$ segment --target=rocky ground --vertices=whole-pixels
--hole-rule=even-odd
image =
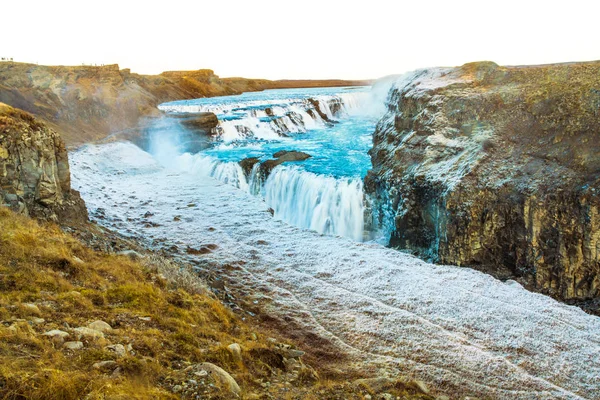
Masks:
[[[353,376],[331,376],[326,369],[307,365],[303,360],[305,353],[277,333],[247,321],[223,305],[188,265],[178,264],[143,250],[134,243],[92,225],[75,229],[78,236],[104,251],[96,251],[52,225],[41,225],[0,207],[0,399],[129,399],[133,398],[188,399],[345,399],[349,398],[408,399],[431,399],[426,383],[407,379],[362,380],[360,371]]]
[[[468,64],[457,68],[437,68],[417,71],[399,78],[390,94],[388,112],[378,124],[371,153],[373,168],[365,180],[365,188],[374,200],[380,223],[392,228],[391,246],[408,251],[433,261],[478,268],[503,279],[516,278],[532,289],[581,305],[596,313],[600,288],[600,221],[598,217],[600,185],[599,121],[600,97],[600,62],[523,67],[502,67],[490,62]]]

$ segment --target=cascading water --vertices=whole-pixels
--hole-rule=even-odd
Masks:
[[[244,175],[244,173],[239,163],[231,162],[222,162],[217,159],[207,156],[197,155],[193,155],[189,153],[185,153],[177,158],[177,168],[181,170],[203,175],[212,177],[224,183],[229,184],[243,190],[249,191],[250,187]]]
[[[166,113],[192,113],[211,112],[217,115],[220,123],[214,131],[220,140],[228,142],[250,139],[274,140],[298,133],[304,133],[313,129],[318,129],[328,125],[335,118],[342,115],[352,115],[358,111],[363,103],[367,100],[369,93],[364,91],[349,90],[345,93],[334,93],[329,89],[321,89],[301,90],[297,89],[285,90],[269,90],[262,92],[245,93],[239,96],[178,101],[160,105],[159,108]]]
[[[275,218],[280,218],[294,225],[309,228],[324,234],[341,235],[359,241],[363,241],[364,223],[364,212],[362,179],[337,179],[327,176],[321,176],[301,170],[297,167],[280,167],[275,169],[265,182],[263,191],[266,203],[275,210]]]
[[[182,152],[163,164],[181,171],[214,178],[260,197],[274,210],[274,217],[300,227],[315,230],[323,234],[344,236],[361,242],[365,237],[364,206],[362,178],[370,166],[368,152],[376,118],[363,112],[363,107],[369,100],[369,90],[364,88],[276,90],[217,98],[190,100],[164,104],[159,107],[167,113],[188,113],[215,112],[220,123],[213,131],[213,147],[194,154]],[[313,157],[293,165],[289,163],[275,167],[267,177],[263,176],[258,163],[246,174],[238,161],[250,157],[257,157],[263,162],[279,150],[294,150],[306,152]],[[157,130],[150,149],[162,159],[180,145],[167,145],[165,137],[176,139],[177,135],[166,135]]]

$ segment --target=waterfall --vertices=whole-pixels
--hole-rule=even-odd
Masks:
[[[336,179],[332,177],[318,175],[292,167],[281,166],[274,169],[266,181],[263,190],[266,203],[275,210],[275,217],[297,226],[311,229],[323,234],[338,235],[348,237],[358,241],[363,241],[364,221],[363,186],[361,179]]]
[[[219,122],[214,131],[214,139],[223,143],[204,152],[181,154],[178,137],[181,133],[176,129],[172,132],[152,135],[149,149],[162,164],[182,172],[211,177],[263,199],[274,211],[274,217],[296,226],[314,230],[323,234],[344,236],[359,241],[364,241],[365,217],[362,180],[358,178],[340,178],[308,172],[298,166],[281,165],[274,168],[266,179],[262,174],[259,162],[255,164],[247,177],[235,156],[222,160],[212,155],[223,149],[233,151],[253,145],[247,140],[261,140],[269,143],[289,140],[291,144],[294,136],[315,130],[329,129],[346,117],[360,115],[361,107],[369,100],[367,91],[341,90],[334,94],[328,89],[307,94],[302,92],[274,91],[265,100],[265,94],[246,94],[215,99],[199,99],[162,104],[158,108],[168,113],[189,113],[212,112],[216,114]],[[251,142],[258,146],[259,142]]]
[[[179,170],[213,178],[257,196],[262,196],[269,207],[274,210],[274,216],[290,224],[303,228],[311,229],[323,234],[344,236],[362,242],[365,223],[364,218],[363,187],[362,179],[337,178],[309,173],[297,167],[277,166],[264,182],[260,175],[259,165],[255,164],[248,180],[238,162],[224,162],[209,156],[185,153],[177,158],[176,163]]]
[[[342,117],[355,114],[369,96],[368,92],[351,91],[346,93],[322,95],[311,97],[286,98],[270,100],[256,100],[250,99],[245,101],[234,96],[230,96],[225,103],[204,103],[196,101],[181,101],[162,104],[158,108],[167,113],[192,113],[211,112],[216,114],[219,120],[218,126],[214,130],[216,140],[230,142],[248,139],[273,140],[296,134],[301,134],[314,129],[324,128],[333,121]]]
[[[239,163],[233,162],[222,162],[218,159],[200,154],[193,155],[189,153],[185,153],[177,158],[176,163],[179,170],[199,175],[212,177],[222,182],[236,187],[245,191],[249,191],[250,187],[246,179],[243,171]]]

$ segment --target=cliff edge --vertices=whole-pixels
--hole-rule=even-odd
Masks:
[[[68,157],[64,142],[59,134],[27,113],[0,102],[0,205],[6,205],[19,212],[40,219],[68,223],[75,223],[87,221],[87,213],[85,205],[78,192],[71,189]]]
[[[377,127],[370,152],[373,168],[365,179],[366,189],[376,207],[376,222],[388,226],[391,232],[390,245],[441,263],[471,266],[505,278],[519,277],[532,288],[565,300],[581,300],[600,297],[600,200],[600,62],[595,62],[519,67],[502,67],[490,62],[478,62],[457,67],[420,70],[397,79],[388,96],[388,111]]]

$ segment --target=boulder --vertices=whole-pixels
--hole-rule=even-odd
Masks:
[[[55,329],[55,330],[48,331],[42,334],[42,335],[47,337],[51,339],[53,342],[60,343],[64,342],[65,339],[70,336],[69,333],[59,330]]]
[[[311,109],[309,114],[313,114],[311,115],[312,117],[315,113],[319,115],[322,120],[330,125],[335,121],[331,120],[327,115],[321,108],[319,101],[317,99],[309,98],[308,100],[311,105],[313,106],[314,110]]]
[[[255,164],[260,164],[260,175],[262,179],[266,179],[275,167],[284,163],[285,162],[290,162],[303,161],[313,156],[300,151],[295,151],[281,150],[273,154],[273,159],[268,160],[261,162],[259,158],[252,157],[241,160],[239,163],[243,170],[246,177],[249,177]]]
[[[92,368],[100,370],[111,370],[118,365],[117,364],[116,362],[111,360],[106,360],[108,361],[104,361],[98,362],[93,364]]]
[[[276,166],[283,164],[285,162],[290,162],[303,161],[307,159],[313,157],[306,153],[299,151],[279,151],[274,154],[274,159],[265,161],[261,163],[261,172],[264,178],[266,178]]]
[[[83,348],[84,346],[83,342],[79,341],[71,341],[69,342],[65,342],[63,345],[64,348],[70,350],[79,350]]]
[[[105,346],[105,350],[109,351],[113,353],[118,357],[123,357],[126,355],[126,351],[125,347],[121,344],[116,344],[112,345]]]
[[[79,327],[74,329],[74,331],[79,339],[83,337],[91,339],[97,339],[104,338],[104,333],[95,329],[93,329],[86,327]]]
[[[242,352],[240,344],[234,343],[227,346],[228,351],[232,354],[233,357],[236,362],[241,362],[242,360],[242,356],[241,352]]]
[[[99,320],[93,322],[88,325],[88,328],[93,329],[97,331],[103,332],[108,332],[112,330],[112,327],[107,323],[103,321]]]
[[[249,177],[255,164],[260,163],[260,159],[255,157],[251,157],[241,160],[239,163],[247,178]]]
[[[233,395],[239,395],[241,391],[240,387],[230,374],[221,368],[213,364],[208,362],[193,365],[192,369],[194,372],[198,372],[205,371],[215,382],[221,389]]]
[[[180,124],[192,132],[199,134],[209,135],[213,128],[217,127],[218,123],[218,118],[214,113],[208,112],[201,113],[193,114],[188,113],[180,114],[170,114],[169,117],[174,117],[179,119]]]
[[[79,193],[71,189],[67,150],[60,135],[32,116],[25,112],[0,103],[0,205],[4,204],[16,211],[36,218],[64,223],[78,223],[87,221],[87,211]]]
[[[529,288],[572,301],[600,297],[600,174],[600,120],[597,115],[600,104],[600,62],[593,62],[521,67],[501,67],[488,61],[453,68],[437,68],[418,71],[399,77],[388,96],[388,111],[377,126],[370,152],[373,167],[365,179],[365,187],[374,216],[374,224],[393,226],[389,246],[410,251],[435,262],[475,267],[504,279],[515,278]]]

